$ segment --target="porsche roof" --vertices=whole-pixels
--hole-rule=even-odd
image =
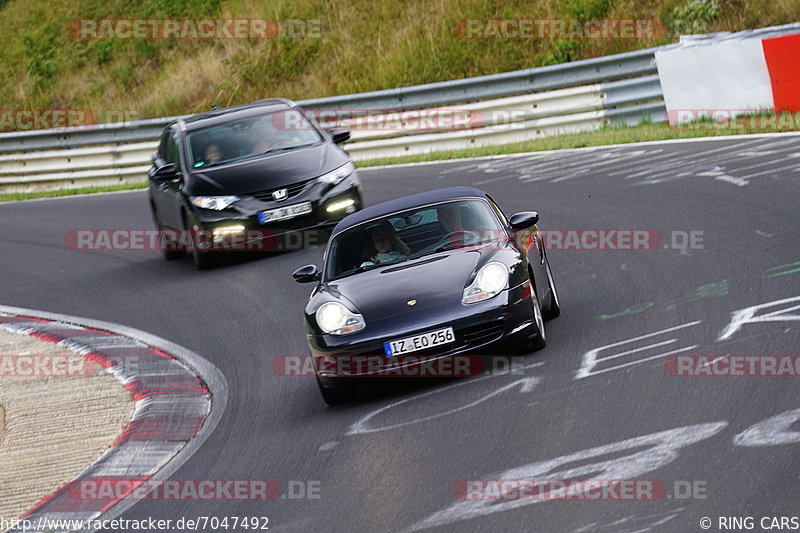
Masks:
[[[333,230],[332,235],[358,224],[397,212],[429,204],[467,198],[485,198],[486,194],[477,188],[466,186],[458,186],[419,193],[399,198],[367,207],[342,219]]]

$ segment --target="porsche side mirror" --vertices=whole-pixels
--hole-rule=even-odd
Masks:
[[[303,283],[318,282],[321,278],[321,274],[315,265],[306,265],[296,270],[292,275],[295,281],[299,283]]]
[[[346,129],[337,128],[329,130],[331,136],[334,143],[339,144],[346,142],[350,139],[350,131]]]
[[[527,229],[531,228],[538,223],[539,219],[538,213],[533,211],[517,212],[509,218],[509,224],[512,230],[517,230]]]

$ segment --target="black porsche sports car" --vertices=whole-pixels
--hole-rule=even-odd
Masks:
[[[319,387],[324,400],[332,405],[352,398],[359,383],[368,377],[385,373],[389,360],[402,367],[504,345],[531,351],[545,346],[544,318],[553,318],[560,313],[558,297],[543,242],[536,225],[540,216],[534,212],[519,212],[508,218],[486,193],[471,187],[456,187],[417,194],[368,207],[343,219],[334,229],[324,255],[322,271],[310,264],[293,272],[295,281],[317,283],[305,308],[305,327]],[[355,355],[367,361],[366,365],[349,366],[336,363]]]
[[[347,214],[357,211],[362,205],[360,180],[351,159],[337,144],[350,139],[348,130],[325,131],[290,100],[276,98],[236,107],[220,109],[174,121],[165,127],[149,173],[149,198],[153,217],[162,237],[162,249],[167,259],[174,259],[189,251],[198,269],[208,266],[212,251],[225,249],[226,238],[245,250],[250,242],[303,231],[330,229]],[[181,238],[165,238],[178,234]]]

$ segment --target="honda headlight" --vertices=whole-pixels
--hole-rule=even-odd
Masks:
[[[216,210],[218,211],[226,208],[240,199],[238,196],[194,196],[189,198],[194,205],[203,209]]]
[[[345,335],[362,330],[365,326],[365,322],[362,315],[350,312],[345,306],[337,302],[327,302],[321,306],[316,312],[316,320],[321,330],[325,333],[335,335]]]
[[[462,297],[462,303],[467,304],[475,303],[489,299],[495,296],[507,287],[509,278],[509,269],[504,264],[497,262],[490,262],[485,265],[478,271],[472,284],[465,288]]]
[[[338,168],[319,177],[318,180],[323,183],[335,185],[341,182],[345,178],[355,171],[355,166],[351,160],[348,163]]]

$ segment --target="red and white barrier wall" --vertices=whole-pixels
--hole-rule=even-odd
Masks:
[[[713,117],[716,109],[723,115],[734,116],[742,113],[766,110],[800,112],[800,34],[767,38],[755,36],[725,40],[691,42],[657,50],[655,56],[670,125],[697,119],[704,115]]]
[[[771,80],[774,108],[778,112],[788,111],[793,112],[800,112],[800,34],[762,40],[765,58]]]

